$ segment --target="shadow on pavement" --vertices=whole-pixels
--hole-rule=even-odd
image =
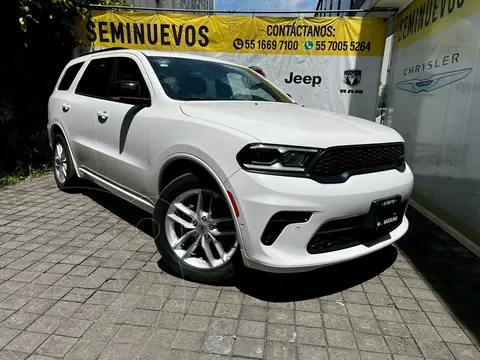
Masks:
[[[356,260],[322,268],[305,273],[287,274],[273,274],[245,269],[242,274],[238,277],[236,285],[238,289],[246,294],[265,301],[274,302],[287,302],[308,300],[340,292],[361,284],[377,276],[388,268],[395,262],[398,253],[394,246],[389,246],[381,250]]]
[[[391,266],[397,257],[397,250],[392,245],[368,256],[349,262],[323,268],[306,273],[290,274],[271,274],[244,268],[241,268],[233,283],[216,284],[220,286],[234,286],[244,293],[265,301],[276,302],[286,302],[307,300],[339,292],[360,284],[378,275]],[[138,228],[148,236],[152,236],[152,227],[150,221],[143,221],[151,216],[124,200],[88,182],[84,187],[79,186],[78,192],[83,194],[125,221]],[[161,260],[159,264],[162,271],[171,272]]]
[[[476,338],[480,343],[480,259],[440,228],[417,211],[410,207],[407,215],[410,221],[410,228],[408,232],[397,244],[399,249],[407,260],[409,260],[415,270],[425,281],[437,297],[456,319],[470,332],[470,336]]]

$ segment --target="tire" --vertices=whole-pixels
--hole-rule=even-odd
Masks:
[[[52,153],[53,167],[54,173],[54,177],[58,188],[64,191],[69,189],[76,184],[78,179],[76,175],[73,163],[71,154],[65,140],[63,136],[57,133],[54,137]],[[60,160],[57,155],[58,150],[59,152],[59,146],[62,150],[61,154],[59,154]],[[62,166],[64,169],[62,170]]]
[[[164,262],[171,271],[177,276],[191,281],[205,283],[216,283],[229,281],[234,277],[239,257],[238,235],[236,231],[233,218],[225,199],[216,188],[216,186],[202,180],[193,174],[189,173],[174,179],[162,192],[156,204],[154,211],[153,233],[158,250]],[[180,226],[168,216],[174,210],[176,215],[186,215],[177,211],[170,204],[183,196],[197,191],[202,188],[204,196],[215,193],[214,202],[219,201],[220,205],[225,202],[227,216],[222,218],[232,217],[231,224],[227,224],[231,231],[225,232],[233,235],[228,235],[236,245],[231,247],[233,252],[228,261],[213,268],[199,268],[198,263],[193,266],[191,262],[201,263],[205,262],[208,266],[212,266],[204,249],[203,240],[205,236],[213,240],[224,237],[207,235],[201,236],[205,232],[210,230],[200,229],[202,223],[200,219],[197,227],[190,231],[195,231],[190,242],[182,245],[180,250],[174,250],[171,244],[172,238],[172,226]],[[189,253],[185,249],[189,250],[198,237],[202,239],[190,259],[182,260],[178,254],[182,252]],[[221,243],[225,254],[230,248],[230,243]],[[203,253],[204,259],[200,259],[198,253]],[[214,248],[215,250],[216,244],[211,243]],[[215,251],[210,251],[210,256]],[[221,220],[227,223],[231,221]],[[195,220],[191,223],[195,225]],[[212,225],[208,228],[212,230]]]

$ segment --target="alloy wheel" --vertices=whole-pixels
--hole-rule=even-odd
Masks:
[[[193,189],[185,192],[180,195],[170,204],[165,221],[166,236],[173,251],[180,260],[195,268],[202,269],[214,269],[228,263],[235,253],[238,246],[238,237],[232,216],[224,197],[211,190],[203,189]]]
[[[59,182],[63,184],[66,181],[68,168],[66,153],[65,149],[64,148],[60,142],[58,142],[55,147],[54,160],[54,168],[55,174]]]

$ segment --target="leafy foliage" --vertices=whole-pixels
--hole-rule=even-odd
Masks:
[[[0,176],[9,173],[30,174],[37,169],[41,169],[50,162],[51,157],[46,130],[48,100],[60,73],[67,62],[71,59],[74,48],[79,44],[73,33],[76,16],[87,18],[90,13],[88,6],[91,0],[8,0],[2,2],[3,16],[0,25],[0,39],[5,51],[0,67],[0,143]],[[125,5],[124,0],[95,0],[96,3],[112,5]]]
[[[378,107],[385,107],[386,105],[387,95],[387,91],[388,89],[386,85],[382,85],[380,91],[380,93],[378,99]]]

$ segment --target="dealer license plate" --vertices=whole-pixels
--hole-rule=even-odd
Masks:
[[[374,201],[373,204],[375,227],[380,228],[391,225],[397,222],[401,216],[400,211],[400,204],[401,196],[396,196],[394,197],[388,198]]]

